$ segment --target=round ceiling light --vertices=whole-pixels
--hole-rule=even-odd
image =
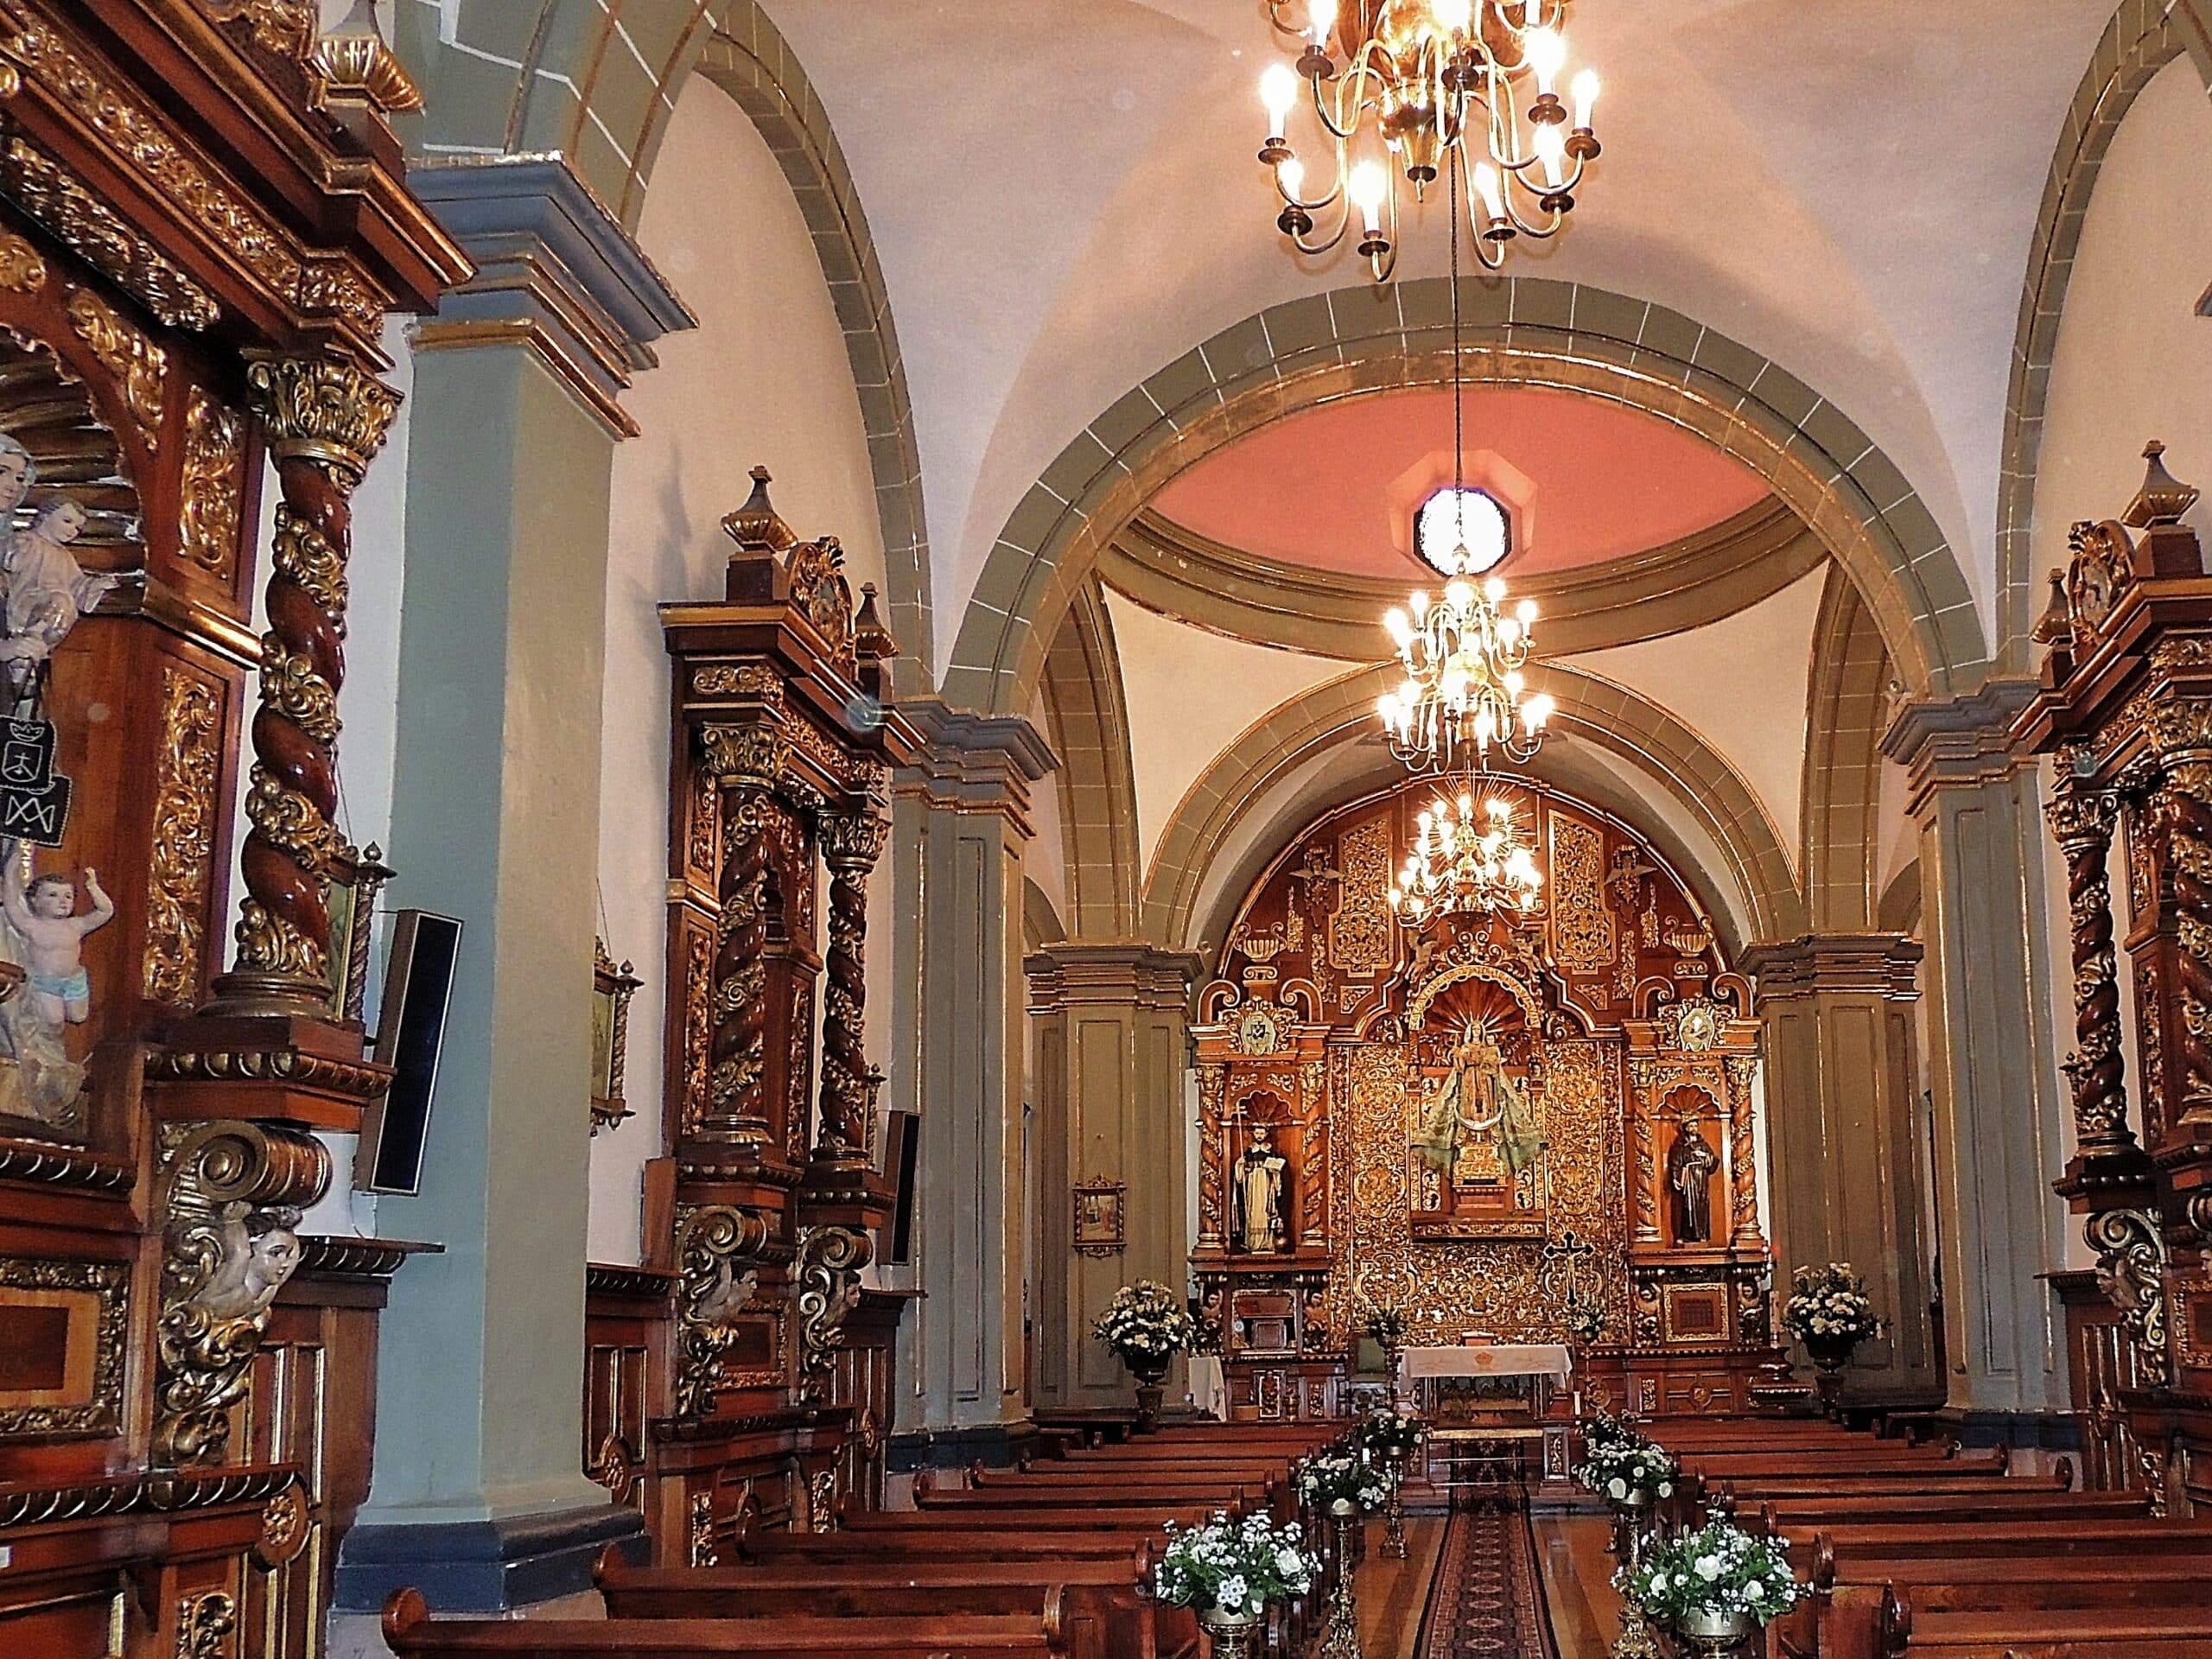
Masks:
[[[1512,550],[1511,523],[1502,504],[1486,492],[1473,488],[1446,486],[1433,492],[1417,509],[1414,518],[1415,546],[1421,560],[1444,576],[1480,575],[1503,563]]]

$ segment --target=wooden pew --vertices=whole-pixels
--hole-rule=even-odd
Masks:
[[[1864,1586],[1866,1594],[1839,1600],[1821,1625],[1821,1659],[2212,1659],[2212,1631],[2202,1606],[2142,1605],[2056,1609],[2011,1606],[1999,1611],[1922,1612],[1894,1588]]]
[[[1070,1628],[1061,1587],[1052,1586],[1036,1613],[890,1618],[785,1617],[759,1619],[690,1618],[635,1620],[431,1619],[418,1592],[401,1591],[387,1605],[382,1623],[385,1643],[399,1659],[478,1659],[480,1655],[525,1659],[826,1659],[865,1656],[865,1659],[1113,1659],[1096,1627]]]
[[[1121,1559],[1039,1562],[923,1562],[898,1559],[840,1564],[813,1560],[777,1566],[658,1569],[632,1567],[613,1547],[601,1554],[593,1573],[610,1619],[726,1618],[749,1619],[803,1616],[932,1619],[941,1616],[1003,1616],[1041,1611],[1043,1597],[1057,1583],[1072,1624],[1095,1620],[1110,1659],[1163,1659],[1196,1648],[1197,1625],[1188,1611],[1159,1606],[1147,1593],[1154,1563],[1153,1550],[1142,1545]]]

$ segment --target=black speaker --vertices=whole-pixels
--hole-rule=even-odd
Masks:
[[[412,1195],[419,1191],[432,1100],[462,930],[461,920],[419,910],[396,911],[375,1046],[376,1059],[395,1068],[390,1089],[367,1112],[356,1157],[354,1185],[364,1190]]]
[[[895,1109],[888,1113],[886,1124],[887,1149],[886,1169],[895,1175],[895,1205],[889,1229],[889,1237],[885,1261],[903,1265],[911,1260],[913,1216],[918,1179],[919,1139],[918,1118],[912,1113]]]

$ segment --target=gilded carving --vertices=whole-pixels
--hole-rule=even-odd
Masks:
[[[712,1129],[759,1144],[768,1128],[765,1109],[766,943],[769,866],[765,805],[757,792],[725,801],[721,891],[710,1001],[712,1028],[708,1093]]]
[[[705,931],[695,931],[688,935],[683,1023],[683,1092],[679,1117],[684,1133],[698,1129],[709,1103],[710,1071],[709,1049],[714,1025],[711,982],[713,938]]]
[[[35,293],[44,286],[48,274],[47,265],[34,247],[22,237],[0,232],[0,289],[21,294]]]
[[[218,242],[282,296],[297,298],[302,262],[272,224],[181,146],[152,110],[118,92],[96,65],[21,4],[10,3],[3,11],[10,29],[9,54],[28,78],[36,81],[129,161],[146,183],[189,215]],[[281,0],[248,0],[256,6],[278,3]]]
[[[149,451],[157,447],[164,407],[168,355],[88,289],[78,289],[70,295],[66,308],[73,327],[114,380]]]
[[[709,725],[701,729],[702,748],[708,771],[722,783],[745,782],[771,785],[783,772],[790,747],[778,729],[764,725]]]
[[[830,873],[827,943],[823,984],[822,1069],[817,1155],[831,1159],[867,1158],[870,1150],[875,1075],[865,1054],[865,945],[868,912],[867,880],[886,843],[888,825],[874,813],[827,813],[818,820],[822,854]]]
[[[868,1235],[850,1228],[826,1224],[802,1230],[796,1265],[799,1352],[799,1392],[807,1398],[824,1398],[843,1339],[842,1324],[860,1297],[860,1274],[873,1256]]]
[[[696,669],[691,680],[694,694],[703,696],[743,696],[759,697],[773,709],[780,711],[784,699],[782,682],[774,671],[764,663],[712,664]]]
[[[1394,921],[1387,899],[1392,853],[1388,817],[1378,817],[1356,826],[1344,834],[1339,849],[1339,864],[1343,872],[1338,906],[1329,917],[1328,954],[1331,964],[1343,976],[1368,978],[1385,972],[1392,963]]]
[[[1199,1067],[1199,1124],[1201,1155],[1198,1181],[1199,1248],[1220,1249],[1225,1241],[1224,1171],[1211,1150],[1224,1147],[1223,1118],[1227,1073],[1226,1066],[1211,1065]]]
[[[300,1247],[296,1230],[302,1208],[319,1198],[329,1182],[330,1154],[320,1141],[299,1130],[245,1122],[220,1122],[168,1128],[163,1149],[162,1308],[156,1330],[155,1456],[164,1466],[189,1467],[220,1463],[229,1451],[230,1411],[245,1395],[270,1306],[298,1263]]]
[[[1551,869],[1553,951],[1559,969],[1572,973],[1600,973],[1613,961],[1618,949],[1614,920],[1604,896],[1604,835],[1598,827],[1564,814],[1548,814],[1552,861]]]
[[[2076,1046],[2063,1064],[2071,1085],[2073,1110],[2081,1146],[2087,1154],[2116,1149],[2133,1144],[2126,1126],[2121,1028],[2107,862],[2118,804],[2109,794],[2067,783],[2048,804],[2047,815],[2067,867]],[[2075,775],[2073,753],[2061,753],[2061,779]]]
[[[296,454],[344,468],[356,483],[382,446],[400,402],[400,394],[372,376],[339,359],[321,358],[283,358],[256,361],[248,371],[248,380],[266,422],[273,451]]]
[[[186,423],[180,525],[182,551],[189,560],[226,582],[234,570],[237,556],[245,425],[239,412],[228,409],[197,385],[192,391]]]
[[[65,1438],[115,1433],[122,1427],[125,1373],[130,1266],[123,1262],[0,1256],[0,1288],[26,1292],[90,1295],[98,1306],[92,1335],[92,1370],[86,1400],[67,1403],[0,1406],[0,1440]],[[0,1508],[0,1527],[9,1523],[4,1508]]]
[[[231,1646],[229,1639],[237,1630],[237,1607],[233,1597],[225,1591],[208,1591],[184,1596],[178,1601],[175,1659],[228,1659]]]
[[[721,1205],[691,1210],[679,1216],[675,1250],[682,1281],[677,1306],[675,1404],[677,1417],[696,1420],[711,1414],[718,1389],[722,1385],[722,1357],[733,1341],[732,1319],[753,1302],[758,1286],[758,1264],[769,1237],[769,1225],[760,1215]]]
[[[310,0],[199,0],[210,16],[221,22],[244,19],[252,39],[259,45],[294,60],[306,62],[316,35],[316,11]]]
[[[0,146],[0,185],[15,201],[92,266],[142,301],[163,324],[203,330],[213,326],[221,314],[213,298],[180,268],[136,232],[68,168],[21,136],[10,136]]]
[[[687,1540],[687,1561],[693,1568],[717,1566],[719,1559],[715,1540],[715,1526],[711,1493],[696,1491],[690,1497],[688,1515]]]
[[[261,1534],[251,1548],[256,1561],[264,1567],[280,1567],[296,1559],[304,1548],[312,1527],[303,1490],[295,1485],[271,1496],[263,1506]]]
[[[2147,1382],[2155,1386],[2165,1382],[2171,1370],[2163,1281],[2168,1255],[2157,1216],[2146,1211],[2128,1208],[2103,1211],[2091,1215],[2085,1223],[2084,1237],[2096,1256],[2100,1277],[2108,1299],[2122,1315],[2135,1345],[2138,1362]]]
[[[215,792],[220,772],[220,707],[219,688],[174,664],[165,664],[162,672],[162,741],[156,777],[155,831],[149,874],[147,939],[143,980],[146,997],[174,1006],[189,1006],[196,1001],[201,980],[215,820]]]

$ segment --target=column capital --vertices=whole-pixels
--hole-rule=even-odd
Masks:
[[[1906,700],[1896,709],[1880,742],[1881,753],[1907,767],[1910,781],[1907,810],[1916,817],[1921,816],[1935,790],[1946,787],[1971,787],[2001,780],[2032,760],[2013,751],[2011,734],[2014,721],[2039,690],[2031,679],[1991,678],[1972,692],[1949,697],[1921,697]]]
[[[1807,934],[1791,939],[1756,944],[1746,949],[1740,966],[1754,979],[1760,1002],[1837,992],[1878,995],[1897,1001],[1917,1000],[1917,970],[1925,953],[1920,942],[1896,932],[1860,934]]]
[[[1080,1003],[1108,1003],[1182,1010],[1187,1007],[1192,988],[1204,970],[1204,961],[1197,953],[1164,949],[1142,940],[1063,940],[1046,946],[1025,958],[1024,967],[1028,977],[1030,1013],[1052,1014]]]
[[[919,796],[932,808],[964,812],[1003,814],[1025,840],[1034,830],[1030,817],[1031,786],[1058,770],[1061,760],[1041,734],[1024,716],[984,715],[955,709],[935,697],[900,701],[896,706],[924,740],[914,761],[896,773],[899,792]]]
[[[464,248],[477,268],[474,277],[447,292],[435,316],[416,326],[412,338],[418,352],[517,343],[534,352],[557,379],[617,438],[636,436],[639,428],[617,401],[636,372],[656,365],[652,343],[664,334],[696,327],[696,318],[614,216],[559,155],[443,157],[410,167],[408,184]]]

